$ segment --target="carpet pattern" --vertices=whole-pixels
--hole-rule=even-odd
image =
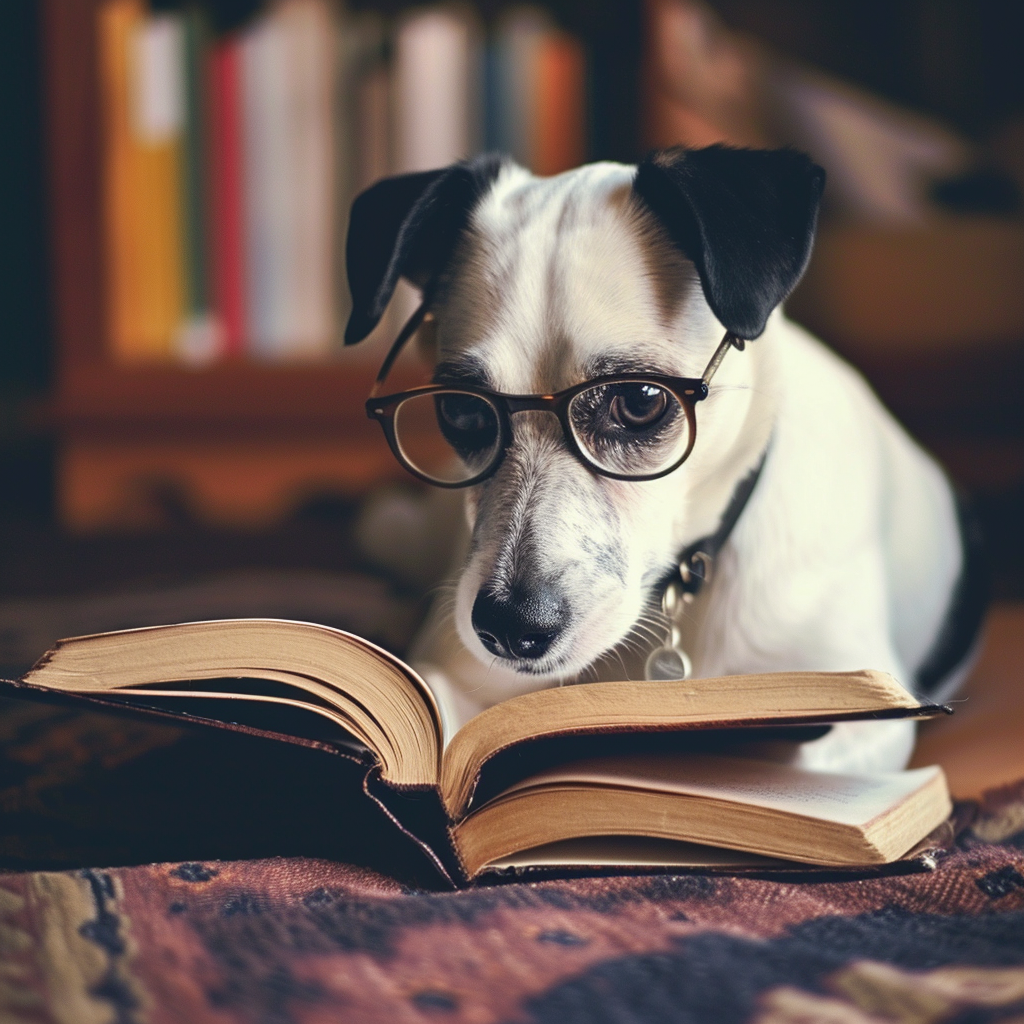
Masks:
[[[524,1024],[691,1022],[778,1024],[973,1024],[1024,1021],[1024,786],[1023,782],[988,794],[972,824],[931,873],[875,879],[797,883],[751,878],[659,875],[510,884],[451,893],[417,891],[366,869],[308,857],[169,863],[132,867],[0,875],[0,1020],[5,1024],[166,1024],[326,1024],[330,1022],[520,1022]]]

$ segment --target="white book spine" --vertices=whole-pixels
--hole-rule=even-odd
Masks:
[[[288,187],[292,197],[288,262],[286,268],[285,298],[289,328],[280,355],[302,358],[321,357],[327,354],[335,332],[333,290],[333,236],[335,189],[334,130],[334,87],[337,47],[331,12],[325,0],[290,0],[281,10],[287,50],[288,102],[289,106]]]
[[[182,19],[179,15],[161,14],[144,18],[132,38],[130,60],[132,83],[130,90],[132,127],[140,143],[158,145],[173,141],[180,136],[185,123],[184,34]]]
[[[494,79],[498,94],[495,106],[498,122],[496,134],[500,149],[511,154],[514,160],[529,169],[533,166],[535,158],[534,136],[539,104],[538,85],[538,64],[541,47],[546,37],[552,30],[550,18],[542,9],[530,6],[511,8],[499,22],[495,43],[496,74]]]
[[[399,25],[395,41],[396,162],[399,173],[437,168],[470,156],[478,149],[482,136],[482,49],[479,28],[469,13],[459,9],[437,7],[420,9],[406,16]]]
[[[286,276],[291,199],[288,190],[287,156],[286,53],[282,29],[275,11],[249,28],[241,43],[245,285],[246,321],[250,328],[246,341],[250,356],[275,358],[287,329]]]

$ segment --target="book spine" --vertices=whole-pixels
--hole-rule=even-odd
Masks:
[[[544,39],[551,30],[550,21],[543,11],[533,7],[512,8],[498,23],[494,44],[494,65],[493,79],[496,95],[493,101],[496,124],[491,133],[499,149],[510,154],[522,167],[533,168],[535,160],[535,134],[534,127],[538,105],[538,63]]]
[[[312,358],[325,356],[335,331],[333,293],[334,154],[330,139],[334,126],[335,35],[330,11],[324,0],[292,0],[281,9],[281,35],[284,52],[285,101],[290,115],[287,122],[283,186],[290,198],[285,249],[285,317],[277,355],[289,358]]]
[[[575,167],[584,162],[586,155],[585,129],[586,117],[586,75],[584,50],[579,40],[564,31],[547,33],[537,50],[537,104],[534,123],[533,170],[540,175],[554,175]]]
[[[106,262],[106,297],[107,327],[113,355],[118,360],[129,360],[135,356],[142,329],[138,280],[138,216],[135,208],[140,186],[139,158],[129,124],[129,42],[143,14],[138,0],[108,0],[98,11],[98,57],[103,129],[103,210]]]
[[[211,291],[225,358],[237,358],[243,354],[246,330],[245,313],[245,278],[243,224],[243,186],[242,119],[240,85],[240,45],[238,39],[230,36],[213,47],[210,64],[210,111],[211,197],[210,220],[212,227]]]
[[[350,208],[357,194],[392,171],[391,145],[392,141],[391,84],[385,22],[378,13],[367,11],[340,18],[337,28],[338,50],[335,106],[336,228],[334,257],[335,263],[335,323],[343,324],[351,311],[351,299],[348,288],[345,251]],[[347,359],[374,359],[372,343],[346,352]],[[387,313],[378,328],[384,334],[390,330],[390,318]]]
[[[422,9],[406,16],[399,25],[395,41],[396,162],[399,172],[420,171],[439,167],[467,157],[476,151],[482,139],[482,48],[478,26],[468,13],[440,7]]]
[[[274,10],[257,22],[241,37],[241,74],[244,202],[245,308],[247,354],[261,358],[274,358],[285,330],[286,306],[285,291],[290,197],[287,192],[287,180],[289,112],[286,103],[286,58],[278,12]]]
[[[217,359],[223,353],[223,334],[214,315],[211,284],[210,167],[210,77],[208,71],[210,55],[210,35],[205,16],[198,8],[189,7],[183,15],[185,119],[184,123],[182,213],[184,227],[185,319],[177,340],[178,355],[186,362],[201,364]]]
[[[183,115],[183,63],[181,21],[170,15],[147,16],[138,0],[108,0],[98,11],[99,65],[104,127],[103,189],[106,244],[108,329],[114,358],[130,362],[170,358],[173,339],[182,322],[184,291],[180,206],[181,184],[180,152]]]
[[[185,294],[182,207],[182,139],[185,110],[184,83],[184,32],[180,16],[161,14],[143,17],[134,24],[129,43],[129,129],[139,174],[128,199],[133,208],[138,275],[140,330],[130,353],[141,358],[169,358],[183,323]]]

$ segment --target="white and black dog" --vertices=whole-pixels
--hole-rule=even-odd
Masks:
[[[515,694],[565,681],[643,675],[644,657],[668,635],[661,598],[670,579],[690,581],[715,560],[709,583],[676,623],[678,645],[689,652],[695,677],[762,671],[882,669],[923,694],[946,696],[964,671],[983,614],[979,578],[956,501],[942,470],[902,430],[855,371],[784,316],[778,306],[798,282],[810,255],[825,172],[792,150],[755,151],[718,147],[655,152],[637,167],[602,162],[546,179],[493,155],[440,170],[385,179],[356,198],[350,224],[347,264],[354,305],[345,340],[358,343],[378,324],[400,276],[423,289],[436,333],[435,382],[509,396],[544,396],[617,373],[698,380],[727,333],[754,343],[728,351],[695,411],[697,438],[685,463],[658,479],[622,480],[595,472],[573,447],[570,428],[545,409],[514,411],[496,470],[463,492],[470,535],[453,591],[439,601],[413,653],[437,685],[448,685],[459,718]],[[799,749],[800,762],[817,767],[884,768],[903,766],[913,747],[913,726],[902,721],[843,725]]]

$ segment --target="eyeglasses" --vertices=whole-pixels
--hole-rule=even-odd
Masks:
[[[427,385],[381,398],[376,395],[401,349],[427,315],[425,301],[406,324],[385,360],[366,405],[367,415],[380,423],[392,452],[405,469],[426,483],[445,488],[471,487],[497,471],[513,439],[512,416],[523,411],[550,411],[559,419],[567,447],[581,462],[596,473],[616,480],[643,481],[661,478],[677,469],[692,452],[696,436],[695,404],[707,398],[710,382],[730,347],[743,351],[744,340],[727,331],[700,379],[641,372],[603,375],[550,395],[508,395],[469,385]]]

